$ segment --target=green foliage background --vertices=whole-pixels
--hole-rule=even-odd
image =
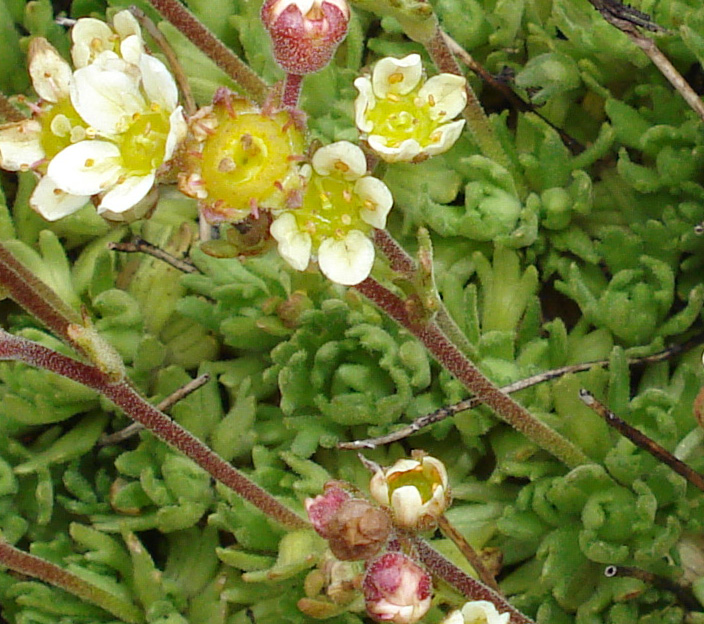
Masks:
[[[611,364],[521,392],[518,400],[584,450],[594,463],[571,471],[481,408],[460,414],[401,444],[367,454],[377,462],[386,463],[420,447],[447,462],[456,502],[448,515],[475,547],[496,546],[505,554],[501,585],[513,603],[541,624],[674,624],[704,621],[703,613],[687,614],[671,593],[633,579],[603,577],[606,564],[632,565],[675,579],[685,576],[704,600],[703,496],[614,432],[578,401],[577,390],[586,386],[622,417],[699,469],[704,469],[701,432],[692,416],[692,403],[702,383],[701,348],[677,359],[629,370],[627,357],[648,354],[702,331],[704,241],[693,229],[704,217],[704,133],[700,121],[640,51],[601,18],[586,0],[437,0],[433,5],[448,33],[492,73],[511,72],[516,90],[541,113],[516,113],[498,94],[470,77],[521,180],[480,153],[467,132],[451,152],[418,165],[397,164],[378,171],[396,198],[389,229],[412,250],[417,227],[428,227],[433,239],[439,291],[485,372],[499,385],[562,365],[607,358]],[[244,261],[213,259],[194,249],[190,256],[203,274],[181,275],[161,262],[109,252],[105,244],[137,234],[175,254],[185,253],[196,232],[196,206],[167,188],[150,222],[110,227],[89,209],[50,225],[28,209],[32,174],[1,175],[0,238],[74,307],[87,306],[99,329],[125,359],[131,379],[155,403],[199,373],[209,372],[213,381],[172,409],[174,418],[273,493],[300,510],[304,497],[318,494],[327,478],[342,478],[364,488],[368,476],[352,453],[334,450],[338,441],[382,434],[411,419],[467,397],[464,388],[436,365],[416,341],[354,292],[330,284],[317,274],[290,272],[274,252]],[[5,539],[68,568],[139,607],[146,623],[234,624],[308,621],[296,606],[323,542],[308,533],[286,534],[210,479],[202,470],[144,432],[115,447],[97,445],[100,436],[128,425],[126,418],[88,389],[22,365],[0,363],[0,529]],[[352,111],[354,76],[379,56],[424,52],[404,36],[397,21],[356,9],[347,39],[330,67],[306,79],[302,101],[314,139],[357,140]],[[32,95],[24,65],[29,36],[42,35],[67,54],[66,30],[52,22],[56,10],[74,18],[113,10],[121,4],[90,0],[60,3],[0,0],[0,90]],[[6,621],[22,624],[111,622],[111,616],[64,593],[6,572],[0,575],[0,601]],[[282,77],[271,57],[255,0],[193,0],[190,8],[269,82]],[[704,59],[704,8],[698,0],[642,0],[633,4],[669,30],[657,42],[674,64],[697,84]],[[233,84],[166,23],[163,28],[181,58],[199,103],[206,104],[217,86]],[[66,352],[35,321],[6,304],[6,324],[12,331]],[[584,147],[576,152],[563,144],[558,127]],[[355,623],[363,616],[342,611],[333,621]],[[450,545],[439,539],[434,544],[461,561]],[[380,260],[377,275],[390,275]]]

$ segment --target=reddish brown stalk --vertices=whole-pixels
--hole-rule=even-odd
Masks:
[[[28,312],[37,318],[49,329],[81,352],[84,352],[69,334],[69,325],[83,325],[83,321],[78,312],[71,308],[62,300],[49,287],[18,261],[4,245],[0,244],[0,284],[9,294],[11,298]]]
[[[32,555],[14,547],[0,539],[0,565],[22,574],[35,578],[62,589],[84,600],[100,607],[118,618],[122,621],[131,624],[138,624],[144,621],[142,614],[134,605],[84,580],[72,573],[42,558]]]
[[[417,269],[415,261],[412,258],[385,229],[377,229],[375,228],[373,232],[374,243],[388,259],[393,270],[403,274],[413,274]]]
[[[177,0],[149,0],[154,8],[212,60],[240,86],[253,101],[260,105],[265,103],[269,90],[268,85],[247,65],[223,43]]]
[[[410,312],[409,302],[403,300],[375,280],[370,277],[354,287],[420,340],[437,361],[450,372],[484,403],[494,410],[497,415],[538,445],[554,455],[568,466],[572,468],[590,461],[583,452],[562,436],[535,418],[523,407],[489,381],[462,353],[446,336],[433,321],[425,322],[413,318]]]
[[[484,600],[493,603],[499,612],[509,612],[511,624],[535,624],[532,620],[525,616],[509,603],[502,595],[491,589],[479,581],[469,576],[433,548],[425,541],[418,537],[410,537],[420,559],[433,574],[441,578],[455,588],[464,596],[470,600]]]
[[[282,99],[282,108],[288,108],[295,109],[298,105],[299,100],[302,87],[303,77],[302,75],[288,73],[285,78]]]
[[[0,330],[0,360],[19,360],[31,365],[51,371],[80,383],[99,392],[120,408],[130,417],[144,426],[160,439],[183,453],[209,473],[212,477],[221,482],[270,517],[290,528],[297,529],[308,527],[308,522],[286,507],[224,460],[206,445],[174,421],[146,401],[125,381],[112,382],[109,376],[93,366],[85,364],[40,345]]]

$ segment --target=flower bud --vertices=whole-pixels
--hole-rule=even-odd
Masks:
[[[350,14],[349,6],[346,0],[266,0],[262,7],[261,18],[271,37],[275,59],[284,70],[291,74],[301,75],[315,72],[325,67],[330,61],[338,45],[346,35]]]
[[[377,621],[398,624],[413,624],[426,614],[431,604],[432,594],[432,581],[430,575],[406,555],[396,552],[384,554],[369,565],[362,585],[368,614]]]
[[[325,493],[315,498],[306,500],[306,509],[315,530],[323,537],[327,539],[331,550],[338,559],[348,561],[367,559],[377,554],[387,541],[391,530],[391,522],[387,513],[363,499],[352,498],[350,494],[333,482],[326,485]]]
[[[396,523],[402,527],[422,531],[434,528],[438,517],[443,514],[450,502],[447,473],[443,463],[432,457],[424,456],[417,459],[400,459],[392,467],[380,470],[373,477],[370,484],[370,491],[374,499],[381,504],[391,507]]]
[[[453,611],[440,624],[508,624],[510,617],[510,613],[499,613],[493,603],[486,601],[471,601],[464,604],[461,610]]]

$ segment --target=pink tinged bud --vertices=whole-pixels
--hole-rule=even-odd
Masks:
[[[346,0],[266,0],[262,7],[261,18],[271,37],[275,59],[284,70],[291,74],[301,75],[315,72],[325,67],[330,61],[337,47],[346,35],[350,16],[350,10]]]
[[[308,516],[314,528],[318,534],[325,538],[329,538],[328,526],[330,521],[339,511],[343,503],[351,498],[350,494],[338,486],[333,483],[326,484],[324,494],[318,496],[313,499],[306,499],[305,506]]]
[[[402,553],[395,552],[384,554],[369,565],[362,586],[368,613],[375,620],[381,622],[392,622],[396,624],[412,624],[422,618],[430,608],[432,597],[432,581],[430,575],[411,559]]]

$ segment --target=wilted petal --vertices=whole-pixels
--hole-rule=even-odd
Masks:
[[[31,41],[29,49],[29,71],[34,89],[41,98],[50,102],[55,103],[68,96],[72,71],[70,66],[50,43],[41,36]]]
[[[374,262],[374,246],[370,239],[363,233],[358,230],[351,230],[344,239],[340,240],[329,238],[324,239],[320,245],[318,252],[318,264],[323,274],[331,280],[342,285],[355,285],[361,282],[369,276]]]
[[[306,232],[302,232],[298,227],[295,217],[290,213],[284,213],[273,222],[270,228],[271,235],[278,243],[278,251],[285,261],[296,270],[302,271],[306,269],[309,263],[311,254],[312,242],[310,235]]]
[[[312,159],[312,166],[319,175],[324,176],[333,174],[338,175],[347,180],[355,180],[361,177],[366,173],[367,165],[365,155],[358,146],[346,141],[339,141],[323,147],[315,152]]]
[[[465,123],[464,119],[441,125],[430,137],[435,140],[422,150],[428,155],[432,156],[443,153],[451,148],[461,135]]]
[[[76,22],[71,31],[71,37],[73,41],[71,52],[72,57],[75,68],[79,69],[91,63],[100,52],[107,50],[112,49],[112,40],[114,33],[106,23],[100,20],[92,18],[81,18]]]
[[[452,74],[445,73],[429,78],[419,91],[418,95],[422,100],[431,102],[430,117],[435,120],[446,121],[454,118],[462,112],[466,105],[467,100],[466,89],[466,81],[463,77]]]
[[[104,191],[116,182],[122,173],[122,163],[119,149],[116,144],[105,141],[87,140],[69,146],[57,154],[49,163],[47,173],[63,191],[76,195],[93,195]]]
[[[74,213],[79,210],[90,200],[90,196],[85,196],[73,195],[59,189],[51,178],[44,176],[38,182],[29,201],[30,206],[44,218],[49,221],[54,221]]]
[[[102,198],[97,210],[98,214],[108,211],[115,213],[122,213],[132,208],[146,196],[154,185],[155,177],[153,173],[145,176],[129,176],[125,180],[114,185]]]
[[[164,157],[164,161],[168,161],[172,157],[174,152],[177,147],[184,139],[188,129],[186,121],[184,117],[182,108],[180,105],[171,113],[169,121],[170,127],[169,133],[166,141]]]
[[[372,132],[374,124],[366,118],[367,112],[375,107],[375,98],[372,87],[371,81],[365,77],[359,77],[354,82],[354,86],[358,89],[359,93],[354,103],[355,115],[355,122],[360,131],[365,132]]]
[[[383,58],[375,65],[372,75],[373,90],[377,97],[384,98],[390,93],[405,95],[414,89],[420,81],[423,73],[423,69],[420,55],[412,54],[400,59],[389,57]]]
[[[19,122],[0,125],[0,168],[12,171],[27,169],[43,159],[45,155],[40,141],[41,133],[41,126],[39,122],[33,119],[29,119]]]
[[[416,139],[407,139],[401,142],[398,146],[392,147],[387,145],[387,138],[380,135],[370,135],[367,139],[370,148],[381,157],[384,161],[392,163],[395,162],[409,162],[419,155],[423,150]]]
[[[354,192],[362,201],[364,207],[360,209],[360,216],[367,223],[376,228],[383,229],[386,224],[386,218],[393,205],[393,197],[390,191],[384,182],[371,176],[366,176],[355,182]]]
[[[140,58],[139,64],[142,75],[143,86],[149,101],[157,103],[168,111],[172,111],[176,106],[178,102],[178,91],[174,78],[164,64],[156,58],[144,53]]]
[[[130,122],[133,115],[145,109],[146,104],[140,92],[138,78],[128,72],[102,68],[97,62],[76,71],[71,87],[71,100],[74,107],[82,118],[99,132],[109,135],[114,135],[123,131]],[[128,65],[120,59],[107,58],[106,63]]]

